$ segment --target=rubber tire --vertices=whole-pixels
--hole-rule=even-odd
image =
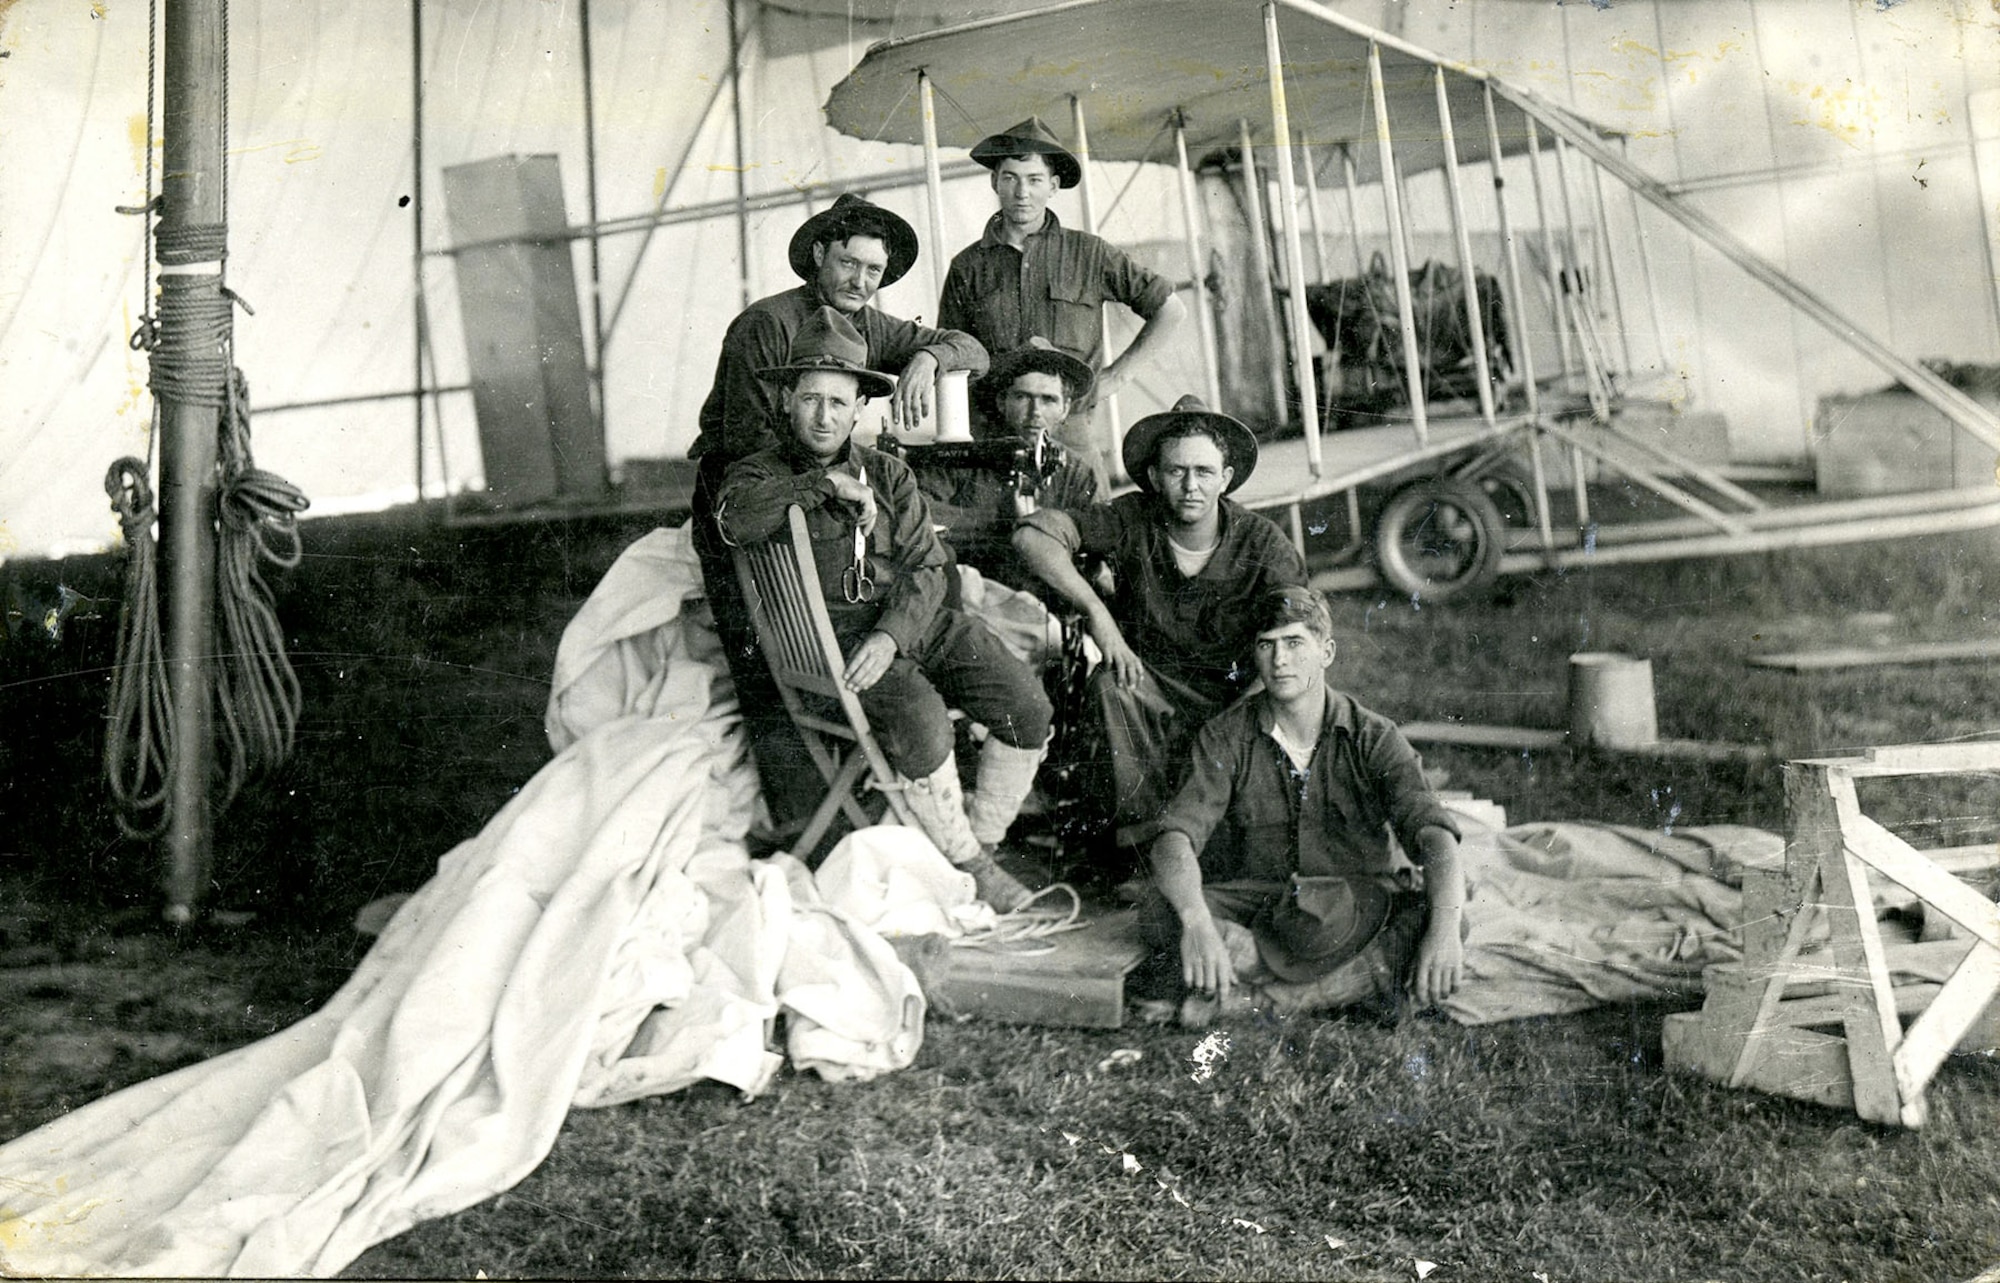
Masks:
[[[1507,526],[1528,529],[1535,525],[1535,505],[1532,479],[1515,467],[1503,466],[1478,476],[1477,483],[1492,501]]]
[[[1383,579],[1399,593],[1420,601],[1442,603],[1483,589],[1497,577],[1506,537],[1506,524],[1492,498],[1476,483],[1441,475],[1410,482],[1392,495],[1377,518],[1373,538],[1377,567]]]

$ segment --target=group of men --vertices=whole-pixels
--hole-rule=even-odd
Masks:
[[[1137,490],[1114,498],[1086,433],[1093,404],[1159,355],[1186,315],[1169,282],[1100,238],[1061,226],[1048,202],[1081,177],[1077,158],[1036,118],[981,140],[971,155],[989,169],[998,207],[979,239],[952,259],[935,329],[884,315],[871,300],[915,264],[919,239],[904,219],[851,193],[803,223],[788,252],[802,285],[752,304],[728,328],[696,442],[695,543],[772,814],[780,822],[811,810],[819,777],[774,692],[728,553],[783,531],[791,506],[803,511],[845,672],[918,823],[998,912],[1020,910],[1034,894],[994,858],[1032,788],[1052,734],[1052,704],[1039,678],[979,620],[951,604],[956,561],[1076,610],[1101,657],[1087,687],[1106,750],[1116,848],[1151,861],[1140,918],[1196,1004],[1226,1000],[1247,954],[1231,949],[1224,922],[1282,982],[1337,987],[1347,1002],[1386,996],[1405,980],[1424,1004],[1447,995],[1459,982],[1462,891],[1456,829],[1395,726],[1325,684],[1335,651],[1331,618],[1298,553],[1275,525],[1228,498],[1254,471],[1259,445],[1247,426],[1191,397],[1131,425],[1121,459]],[[861,402],[885,398],[893,429],[927,417],[939,371],[975,377],[975,437],[1060,441],[1070,461],[1028,499],[1002,478],[919,476],[899,456],[851,440]],[[1110,301],[1129,307],[1144,323],[1127,350],[1106,363],[1099,310]],[[987,729],[969,788],[959,779],[950,707]],[[1396,877],[1396,845],[1426,871],[1421,894]]]

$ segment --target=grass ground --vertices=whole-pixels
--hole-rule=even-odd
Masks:
[[[381,1245],[353,1264],[353,1276],[1011,1276],[1399,1278],[1435,1261],[1438,1279],[1956,1279],[2000,1261],[2000,1062],[1954,1056],[1931,1090],[1932,1124],[1912,1134],[1663,1072],[1658,1007],[1623,1007],[1473,1030],[1417,1019],[1392,1027],[1322,1018],[1240,1026],[1216,1076],[1193,1081],[1194,1035],[1167,1028],[1061,1031],[935,1020],[913,1068],[868,1085],[833,1086],[790,1073],[757,1102],[714,1088],[571,1117],[546,1164],[510,1193]],[[0,1135],[14,1135],[102,1093],[274,1031],[324,1001],[362,952],[347,922],[368,898],[413,886],[547,758],[539,723],[547,675],[563,622],[642,522],[447,533],[380,519],[314,525],[283,605],[307,696],[297,759],[224,815],[216,846],[220,904],[258,914],[248,926],[177,940],[144,929],[154,902],[152,852],[116,839],[94,775],[115,604],[115,566],[0,567],[13,599],[34,608],[60,580],[86,597],[60,637],[10,630],[0,685],[5,818],[0,861]],[[2000,665],[1978,663],[1789,676],[1743,666],[1747,651],[1990,634],[2000,544],[1961,540],[1515,580],[1493,599],[1440,610],[1357,596],[1339,602],[1343,683],[1392,716],[1561,726],[1570,651],[1622,648],[1654,658],[1663,734],[1774,745],[1785,755],[1993,732],[2000,719]],[[1426,756],[1517,818],[1594,818],[1648,825],[1783,821],[1781,780],[1767,766],[1447,749]],[[1949,844],[1991,839],[1998,806],[1978,782],[1878,801],[1913,834]]]

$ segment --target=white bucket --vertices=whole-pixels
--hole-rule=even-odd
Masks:
[[[1651,661],[1616,653],[1590,652],[1571,654],[1569,698],[1571,743],[1592,744],[1607,748],[1640,748],[1658,743],[1658,733]]]

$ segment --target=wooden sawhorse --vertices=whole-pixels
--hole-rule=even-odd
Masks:
[[[1951,871],[1995,864],[1994,849],[1920,852],[1861,812],[1854,782],[1870,777],[2000,772],[2000,743],[1876,748],[1859,757],[1797,761],[1785,765],[1789,832],[1783,869],[1751,870],[1744,886],[1744,962],[1708,968],[1706,1002],[1699,1012],[1668,1016],[1664,1033],[1665,1063],[1726,1083],[1847,1109],[1872,1122],[1920,1128],[1926,1119],[1925,1089],[1945,1058],[1971,1032],[1978,1046],[1992,1046],[1996,1028],[1992,1003],[2000,987],[2000,908]],[[1871,872],[1897,884],[1921,900],[1927,917],[1945,919],[1955,930],[1945,939],[1885,944],[1868,884]]]

